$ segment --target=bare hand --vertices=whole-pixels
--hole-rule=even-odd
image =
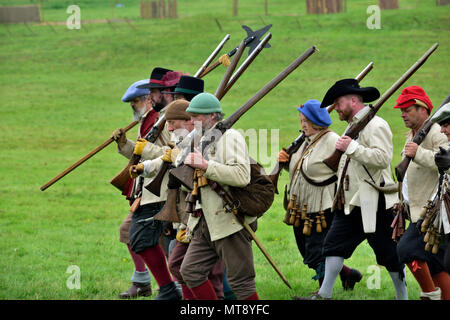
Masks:
[[[111,137],[114,141],[118,142],[117,143],[120,148],[124,146],[126,144],[127,140],[125,131],[121,128],[117,128],[111,135]]]
[[[200,152],[196,149],[194,149],[194,152],[189,153],[186,157],[184,163],[194,168],[205,170],[208,168],[208,161],[206,161]]]
[[[343,136],[339,138],[336,143],[336,149],[340,151],[345,152],[347,149],[352,140],[353,139],[347,136]]]
[[[404,149],[404,154],[409,157],[412,158],[414,158],[416,154],[418,148],[418,144],[417,144],[413,142],[407,142]]]
[[[283,163],[289,162],[289,158],[290,158],[288,153],[284,150],[281,150],[278,155],[277,158],[278,162]]]

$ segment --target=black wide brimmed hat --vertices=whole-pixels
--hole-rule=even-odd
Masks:
[[[161,93],[174,94],[178,93],[183,94],[191,94],[195,95],[204,92],[204,81],[201,79],[195,77],[184,75],[182,76],[181,76],[179,81],[175,88],[175,90],[170,92],[166,91],[164,91]]]
[[[155,67],[157,68],[154,68],[150,76],[149,82],[146,84],[141,85],[136,88],[142,89],[145,88],[149,89],[153,88],[162,89],[167,88],[163,80],[164,75],[168,72],[173,71],[171,70],[159,67]]]
[[[355,79],[342,79],[344,80],[337,81],[327,92],[324,97],[320,106],[321,108],[325,108],[334,103],[335,99],[345,95],[351,94],[355,94],[359,95],[363,98],[363,102],[370,102],[375,100],[380,97],[380,92],[374,87],[369,87],[361,88],[357,80]]]

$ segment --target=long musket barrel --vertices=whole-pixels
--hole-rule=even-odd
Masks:
[[[371,105],[371,110],[367,113],[365,117],[358,122],[347,129],[344,135],[349,137],[355,139],[359,133],[376,114],[383,104],[420,68],[425,62],[431,54],[435,51],[438,46],[438,43],[435,43],[427,52],[396,81],[377,101],[372,107]],[[329,168],[337,172],[339,164],[340,159],[343,153],[342,151],[336,149],[331,156],[323,161]]]
[[[245,43],[243,40],[238,48],[236,55],[233,58],[224,75],[215,93],[215,96],[220,100],[223,96],[223,92],[225,89],[242,55],[245,48]]]
[[[256,57],[261,51],[270,39],[272,35],[269,33],[261,42],[250,55],[241,65],[235,73],[231,77],[231,74],[235,67],[231,63],[220,85],[216,92],[216,96],[220,101],[228,91],[235,83]],[[170,167],[167,163],[163,163],[157,173],[152,180],[144,187],[149,191],[155,195],[160,196],[161,183],[162,183],[165,174]],[[236,57],[232,60],[237,64],[238,60],[242,53],[238,53],[239,57],[234,56]],[[190,141],[194,135],[192,131],[186,139]],[[238,48],[238,51],[245,49],[245,45],[243,48]],[[221,85],[226,83],[224,81],[228,81],[226,85]],[[221,92],[218,91],[220,87]]]
[[[216,48],[211,54],[205,61],[198,71],[195,73],[194,77],[199,77],[205,70],[223,47],[226,42],[230,39],[230,34],[227,34],[224,38],[219,44]]]
[[[109,138],[104,142],[86,155],[74,163],[66,169],[56,176],[40,187],[40,190],[43,191],[45,190],[63,177],[69,173],[89,159],[107,146],[115,140],[111,138]],[[124,132],[128,131],[139,123],[138,121],[134,121],[124,128]]]

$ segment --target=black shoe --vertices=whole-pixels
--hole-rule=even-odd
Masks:
[[[159,292],[155,299],[156,300],[182,300],[182,293],[180,289],[176,286],[175,282],[172,282],[167,284],[160,287]]]
[[[133,282],[131,287],[126,291],[122,293],[119,294],[119,298],[124,299],[133,299],[138,297],[141,296],[147,297],[152,295],[152,291],[150,283],[145,284],[137,283]]]
[[[357,269],[351,269],[351,270],[350,274],[346,277],[345,278],[341,276],[342,285],[345,291],[346,290],[353,290],[356,283],[361,281],[361,280],[363,276]]]

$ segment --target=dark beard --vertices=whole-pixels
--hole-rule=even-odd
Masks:
[[[160,102],[159,102],[157,103],[153,106],[153,109],[157,112],[158,112],[164,108],[165,106],[166,105]]]

